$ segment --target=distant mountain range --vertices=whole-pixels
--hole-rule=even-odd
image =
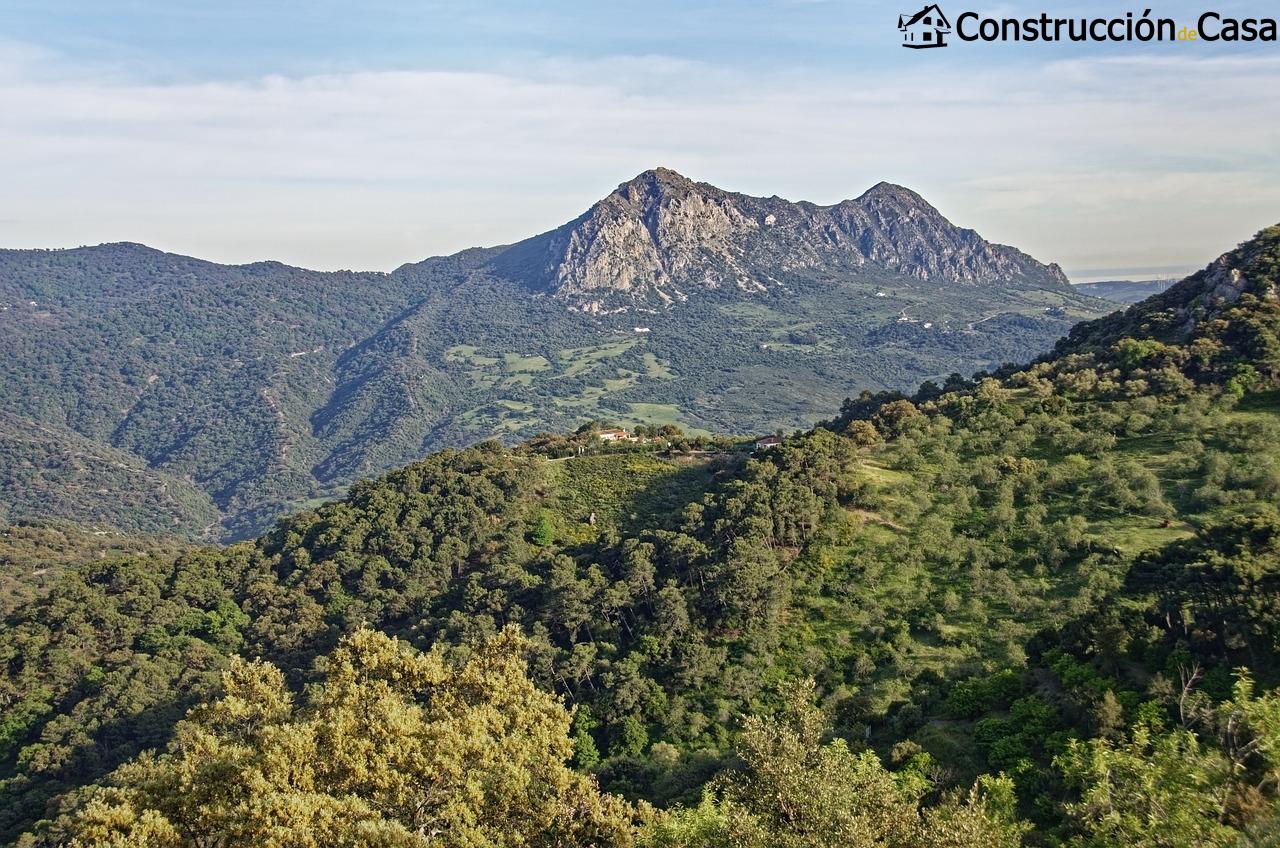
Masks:
[[[531,257],[534,275],[558,296],[592,313],[629,305],[686,301],[696,290],[727,288],[750,294],[783,288],[796,277],[868,270],[887,271],[915,280],[970,285],[1008,285],[1060,288],[1068,282],[1057,265],[1046,266],[1013,248],[986,242],[974,231],[955,227],[914,191],[882,182],[857,198],[826,207],[737,194],[692,181],[666,168],[645,172],[619,188],[578,219],[557,230],[517,245],[503,255]]]
[[[506,247],[474,249],[401,267],[392,273],[313,272],[270,262],[228,267],[124,243],[58,251],[0,250],[0,519],[35,515],[208,538],[242,538],[263,530],[279,516],[435,449],[496,437],[509,441],[599,418],[622,424],[675,423],[689,430],[746,433],[809,425],[861,389],[901,389],[1038,355],[1080,319],[1102,315],[1112,307],[1071,287],[1059,269],[954,225],[908,188],[881,183],[855,199],[828,206],[730,193],[659,168],[640,174],[561,228]]]
[[[1171,278],[1139,281],[1105,281],[1077,284],[1075,289],[1082,293],[1125,304],[1137,303],[1153,295],[1164,291],[1174,285],[1179,280]]]

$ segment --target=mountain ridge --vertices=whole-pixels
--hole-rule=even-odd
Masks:
[[[656,167],[624,183],[574,221],[511,247],[522,254],[544,254],[545,287],[580,310],[596,312],[626,308],[609,294],[641,304],[674,305],[699,288],[733,287],[748,294],[779,285],[784,274],[828,267],[847,270],[873,266],[920,280],[971,285],[1000,283],[1052,287],[1068,285],[1058,265],[1044,265],[1014,248],[986,241],[973,230],[955,226],[919,194],[903,186],[881,181],[855,198],[828,205],[755,197],[694,181],[669,169]]]
[[[124,241],[50,249],[0,248],[0,255],[43,254],[55,256],[168,257],[186,263],[241,269],[277,269],[321,275],[393,275],[445,260],[468,261],[526,249],[551,239],[551,248],[564,247],[553,276],[556,287],[578,283],[581,276],[597,277],[601,274],[579,268],[598,233],[582,234],[584,225],[596,224],[608,212],[623,212],[626,205],[645,214],[640,216],[654,242],[668,242],[688,254],[687,240],[706,244],[734,229],[757,230],[771,217],[801,210],[816,217],[808,224],[837,224],[839,237],[852,240],[841,247],[859,246],[862,255],[851,254],[852,261],[873,263],[924,280],[939,278],[954,282],[1012,281],[1017,273],[1053,285],[1068,282],[1057,262],[1045,265],[1012,246],[986,241],[975,230],[954,226],[916,190],[882,180],[855,197],[824,205],[804,200],[790,201],[775,195],[767,198],[721,189],[709,183],[695,181],[661,165],[645,171],[623,183],[579,217],[553,230],[505,245],[477,246],[407,262],[390,272],[348,269],[322,271],[269,259],[235,263],[221,263],[156,248],[140,242]],[[921,247],[915,247],[916,260],[902,258],[907,251],[891,244],[893,233],[919,237],[902,224],[922,217],[931,229],[935,248],[948,246],[967,257],[957,264],[920,262]],[[723,204],[719,210],[707,210],[713,220],[698,220],[696,215],[662,225],[663,203],[690,200],[705,207]],[[648,264],[652,258],[646,250],[637,269],[618,269],[619,280],[641,276],[644,270],[662,270],[670,277],[672,264],[684,272],[689,256]],[[755,222],[728,201],[744,205],[761,220]],[[625,241],[630,232],[619,235],[605,227],[606,239]],[[608,288],[588,279],[583,289]],[[686,225],[682,234],[669,223]],[[823,213],[834,217],[829,223],[821,220]]]
[[[506,447],[492,442],[434,453],[282,520],[250,544],[70,563],[77,553],[47,559],[61,574],[11,573],[34,600],[6,617],[0,631],[0,696],[9,707],[0,746],[0,837],[31,848],[136,837],[145,815],[184,845],[208,840],[209,822],[244,841],[245,809],[260,810],[263,832],[282,833],[278,811],[337,797],[373,799],[369,819],[420,825],[423,800],[453,808],[471,793],[422,768],[420,779],[383,751],[462,740],[466,763],[503,747],[528,722],[506,721],[485,704],[494,692],[571,704],[552,733],[535,737],[606,791],[649,803],[643,827],[612,842],[554,834],[557,844],[652,848],[848,844],[842,823],[884,818],[885,798],[909,799],[904,822],[956,826],[883,842],[909,847],[1272,845],[1280,810],[1280,510],[1280,228],[1276,226],[1134,311],[1085,324],[1052,355],[991,374],[848,403],[843,416],[757,451],[749,440],[715,440],[698,446],[668,429],[646,442],[603,442],[597,426]],[[472,698],[439,695],[454,658],[495,667],[491,646],[517,637],[524,647],[505,683],[465,677],[487,719],[455,721]],[[169,789],[204,773],[226,776],[225,791],[187,796]],[[245,796],[267,762],[279,765],[268,806]],[[295,715],[287,733],[244,721],[246,705],[259,700],[263,717]],[[935,805],[967,794],[997,828]],[[319,737],[348,759],[320,785],[309,776],[328,765]],[[407,716],[440,716],[447,733],[402,730]],[[480,803],[506,829],[509,801]],[[325,662],[355,640],[378,649]],[[882,776],[885,791],[866,792],[868,769]],[[407,698],[385,706],[394,677]],[[772,775],[758,792],[740,781]],[[383,787],[408,789],[388,805]]]
[[[923,380],[993,368],[1042,353],[1076,320],[1101,314],[1106,305],[1073,292],[1056,269],[952,224],[915,192],[884,182],[831,207],[737,194],[659,168],[639,174],[558,228],[503,247],[475,248],[406,264],[392,272],[313,271],[270,261],[224,266],[128,242],[59,251],[0,251],[0,410],[16,411],[137,456],[147,468],[197,485],[224,515],[223,536],[236,539],[263,530],[275,517],[436,449],[496,438],[509,442],[599,419],[625,426],[674,423],[692,432],[763,432],[810,425],[857,390],[909,389]],[[196,533],[208,525],[202,506],[177,526]],[[151,529],[136,512],[116,511],[125,529]],[[42,464],[57,453],[47,448],[14,461]],[[98,521],[102,503],[85,506]]]

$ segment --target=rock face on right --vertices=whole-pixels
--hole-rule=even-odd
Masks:
[[[1278,279],[1280,275],[1280,223],[1258,233],[1254,238],[1223,254],[1203,269],[1164,291],[1112,315],[1078,324],[1058,346],[1059,353],[1083,349],[1104,349],[1127,337],[1146,338],[1170,344],[1186,344],[1198,338],[1218,337],[1226,324],[1243,321],[1258,324],[1267,304],[1276,304]]]

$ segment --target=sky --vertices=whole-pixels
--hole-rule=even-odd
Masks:
[[[942,50],[902,50],[896,22],[920,4],[798,0],[598,2],[404,2],[112,0],[0,0],[0,247],[65,247],[125,240],[227,263],[272,259],[315,269],[384,269],[473,246],[509,243],[563,224],[638,172],[661,165],[729,190],[833,204],[885,179],[917,190],[955,223],[1063,266],[1075,280],[1174,274],[1197,268],[1280,217],[1280,44],[953,44]],[[993,16],[1141,14],[1145,6],[1057,1],[947,3],[951,18],[968,9]],[[1191,26],[1206,8],[1243,17],[1266,15],[1274,2],[1206,2],[1153,6],[1153,13]]]

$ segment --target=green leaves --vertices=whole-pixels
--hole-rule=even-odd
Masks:
[[[1087,846],[1239,846],[1250,823],[1276,810],[1274,788],[1280,773],[1280,689],[1255,697],[1253,678],[1246,669],[1239,670],[1232,699],[1212,708],[1200,726],[1168,729],[1140,720],[1124,738],[1114,742],[1104,738],[1070,742],[1065,752],[1054,761],[1069,784],[1079,792],[1079,799],[1067,805],[1067,813],[1079,834],[1072,844]]]
[[[592,783],[564,765],[571,751],[568,714],[556,698],[536,690],[523,674],[520,639],[505,633],[459,668],[368,629],[347,637],[323,663],[323,683],[305,706],[295,706],[279,671],[265,663],[234,661],[224,676],[220,698],[191,712],[164,755],[144,756],[120,768],[67,819],[56,826],[62,840],[81,848],[116,845],[222,846],[365,845],[408,846],[629,846],[632,812],[622,801],[599,794]]]
[[[1028,828],[1015,815],[1011,782],[1004,778],[983,778],[966,797],[951,795],[936,805],[923,809],[919,801],[928,787],[915,778],[905,781],[887,771],[872,752],[854,753],[843,739],[821,742],[828,728],[822,713],[813,705],[814,689],[811,681],[787,688],[783,713],[773,718],[750,717],[745,722],[739,753],[745,768],[724,774],[695,809],[679,811],[650,825],[644,840],[645,845],[708,848],[871,848],[888,845],[904,848],[1013,848]]]

